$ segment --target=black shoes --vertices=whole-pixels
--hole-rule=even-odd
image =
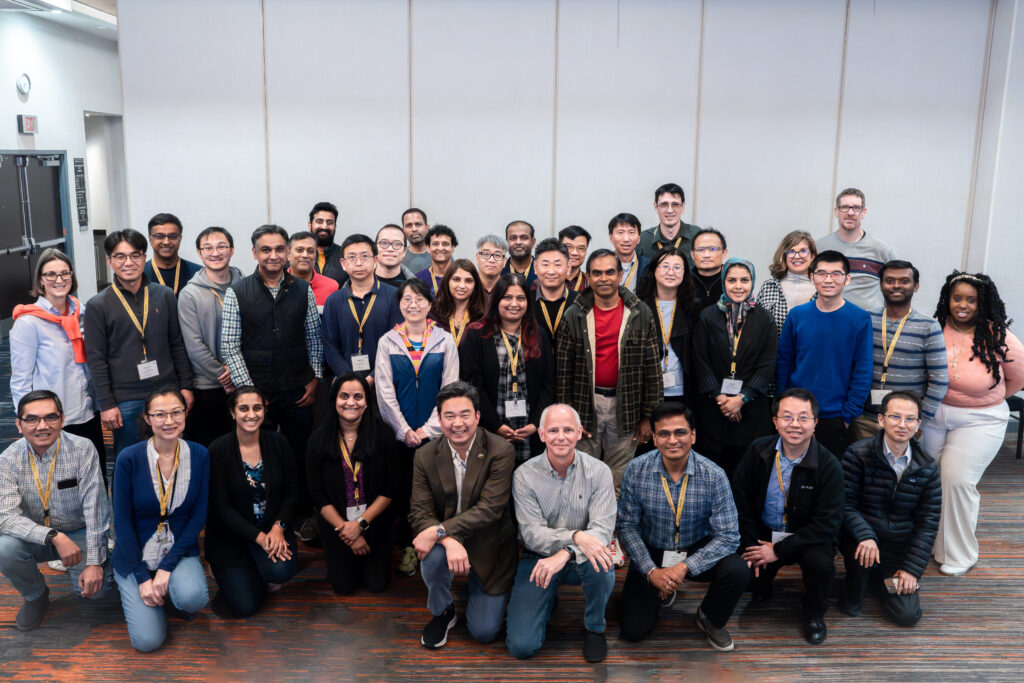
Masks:
[[[450,629],[455,626],[457,619],[453,603],[449,605],[442,614],[433,617],[424,629],[421,639],[421,644],[428,648],[435,649],[443,647],[447,641],[447,636]]]
[[[320,546],[320,534],[315,520],[311,518],[305,518],[295,526],[295,534],[298,539],[307,545],[316,546]]]
[[[583,654],[586,661],[592,663],[598,663],[605,660],[607,653],[607,642],[604,634],[589,631],[585,631],[584,636]]]
[[[827,630],[826,625],[822,617],[813,617],[805,619],[804,632],[805,639],[811,644],[818,645],[824,642],[827,636]]]
[[[840,598],[838,602],[838,610],[842,613],[848,616],[855,617],[861,616],[862,612],[861,605],[858,603],[856,604],[844,598]]]
[[[701,631],[707,635],[709,644],[716,650],[722,652],[732,651],[734,648],[734,642],[731,636],[725,627],[717,628],[712,625],[700,607],[697,608],[696,619],[697,625]]]
[[[25,631],[33,629],[40,625],[43,620],[49,605],[49,591],[46,587],[43,594],[37,599],[30,601],[25,601],[23,605],[20,609],[16,617],[16,624],[18,629]]]

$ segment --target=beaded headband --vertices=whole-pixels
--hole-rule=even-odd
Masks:
[[[953,278],[950,282],[951,285],[957,282],[966,280],[975,283],[982,283],[981,279],[972,274],[966,273],[960,273]]]

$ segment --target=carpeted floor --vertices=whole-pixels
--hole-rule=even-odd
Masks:
[[[300,576],[272,597],[262,612],[248,621],[223,620],[206,608],[192,624],[169,619],[169,640],[159,652],[141,656],[130,649],[118,597],[90,603],[75,597],[65,576],[46,569],[52,602],[45,624],[30,633],[20,633],[13,624],[21,600],[6,581],[0,577],[0,680],[394,680],[441,681],[514,680],[527,681],[714,680],[975,681],[1020,680],[1024,674],[1024,495],[1024,466],[1014,459],[1012,437],[981,482],[982,507],[979,528],[982,560],[964,578],[943,578],[932,563],[922,581],[923,619],[917,627],[902,630],[883,621],[877,601],[866,599],[862,618],[845,617],[832,607],[826,617],[830,638],[818,648],[803,641],[799,620],[800,575],[791,568],[780,573],[772,603],[751,604],[743,597],[729,625],[737,647],[732,653],[713,652],[695,626],[693,614],[704,592],[701,584],[687,584],[685,594],[661,616],[655,635],[638,645],[619,640],[616,614],[624,570],[608,608],[609,657],[602,665],[587,665],[581,657],[583,596],[579,588],[565,587],[548,629],[548,643],[532,661],[511,658],[502,642],[484,646],[471,640],[462,621],[465,581],[457,583],[460,620],[444,650],[430,652],[419,645],[420,632],[427,619],[424,588],[419,577],[394,580],[382,595],[335,596],[324,581],[324,563],[317,549],[302,548]],[[0,436],[5,444],[14,433],[9,393],[4,385],[0,402]],[[0,367],[9,366],[5,345],[0,348]],[[836,596],[842,587],[842,566],[839,560]]]

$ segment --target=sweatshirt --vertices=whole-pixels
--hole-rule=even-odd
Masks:
[[[216,389],[222,386],[217,378],[226,369],[220,351],[221,312],[225,294],[228,288],[242,279],[243,275],[239,268],[230,267],[231,279],[229,283],[219,284],[210,279],[205,268],[198,271],[179,293],[178,313],[181,332],[194,374],[195,387],[200,390]]]

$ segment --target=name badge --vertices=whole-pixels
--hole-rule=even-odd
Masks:
[[[773,545],[780,542],[793,535],[791,532],[772,531],[772,536],[771,541]]]
[[[346,520],[350,522],[355,521],[366,511],[368,505],[363,504],[359,505],[346,507]]]
[[[351,364],[354,371],[359,372],[366,371],[367,373],[371,369],[369,357],[365,354],[359,354],[351,356]]]
[[[138,374],[141,381],[153,378],[159,376],[157,361],[155,360],[146,361],[144,360],[137,365]]]
[[[672,372],[663,372],[663,386],[666,388],[676,386],[676,373]]]
[[[173,546],[174,542],[174,537],[168,526],[163,531],[159,531],[156,535],[157,549],[157,560],[161,562]]]
[[[743,382],[741,380],[725,378],[722,383],[720,393],[727,395],[736,395],[740,394],[743,387]]]
[[[525,399],[517,399],[515,400],[505,400],[505,417],[510,418],[527,417],[527,407]]]
[[[687,552],[683,551],[665,551],[663,555],[662,568],[669,568],[677,565],[687,558]]]
[[[882,402],[885,396],[892,392],[891,390],[877,389],[872,389],[870,393],[871,403],[873,405],[881,405]]]

